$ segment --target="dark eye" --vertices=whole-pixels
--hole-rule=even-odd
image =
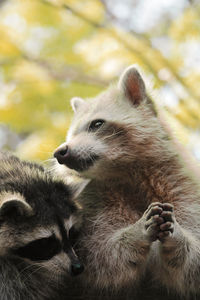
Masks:
[[[89,127],[89,131],[95,131],[101,127],[105,122],[105,121],[101,119],[96,119],[98,120],[94,120],[90,123]]]
[[[50,259],[61,251],[61,245],[54,235],[51,236],[47,238],[43,238],[33,241],[26,245],[15,250],[14,253],[19,256],[23,258],[27,258],[33,261],[41,261],[48,260]]]

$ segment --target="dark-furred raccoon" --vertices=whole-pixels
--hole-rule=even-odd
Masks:
[[[62,291],[67,283],[69,275],[66,274],[76,275],[82,272],[83,267],[69,242],[69,231],[75,222],[78,210],[75,204],[70,200],[71,196],[68,188],[61,180],[57,180],[45,172],[43,168],[38,164],[22,161],[20,161],[17,157],[0,152],[0,300],[27,300],[62,299]],[[68,299],[66,294],[64,299]]]
[[[54,154],[58,161],[57,170],[64,178],[67,167],[75,170],[84,178],[88,178],[89,182],[79,196],[79,200],[83,207],[84,221],[79,246],[79,250],[86,265],[84,280],[92,286],[96,286],[100,290],[122,290],[122,299],[126,299],[130,287],[141,292],[140,284],[143,277],[152,279],[156,287],[166,287],[162,300],[167,294],[167,290],[179,296],[183,299],[200,295],[200,192],[199,187],[187,170],[166,130],[162,126],[153,104],[147,95],[144,82],[137,70],[131,66],[122,75],[117,86],[113,86],[95,98],[85,101],[79,98],[74,98],[71,103],[76,114],[68,133],[67,141],[58,148]],[[162,299],[154,294],[150,299]],[[149,299],[147,294],[138,299]],[[150,282],[146,280],[145,285]]]

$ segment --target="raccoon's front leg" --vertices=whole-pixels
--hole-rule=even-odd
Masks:
[[[89,239],[85,240],[85,246],[89,255],[87,255],[87,267],[89,280],[92,282],[96,281],[96,285],[102,288],[112,286],[117,287],[129,284],[136,284],[144,274],[147,263],[147,259],[152,242],[156,240],[159,226],[159,224],[164,220],[158,216],[163,210],[155,203],[148,208],[140,219],[135,224],[113,231],[109,229],[110,232],[106,234],[106,230],[110,226],[102,223],[98,225],[98,229],[94,232],[90,240]]]
[[[159,216],[165,220],[159,227],[158,239],[161,241],[159,246],[160,252],[160,267],[159,276],[163,283],[169,288],[175,289],[176,291],[187,299],[191,294],[195,294],[195,295],[200,293],[200,242],[198,238],[194,236],[192,232],[184,229],[181,226],[176,220],[172,204],[161,204],[163,211]]]

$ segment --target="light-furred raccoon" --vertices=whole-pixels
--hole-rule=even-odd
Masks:
[[[66,274],[77,275],[83,271],[83,266],[80,262],[71,245],[69,239],[69,231],[75,222],[77,217],[77,207],[71,200],[70,192],[67,186],[60,180],[58,180],[47,174],[41,166],[37,164],[23,161],[20,161],[17,157],[0,152],[0,299],[5,300],[27,300],[62,299],[62,291],[67,283],[69,275]],[[66,294],[64,299],[68,299]]]
[[[131,285],[135,288],[145,274],[154,279],[156,286],[160,285],[180,295],[181,299],[200,294],[200,194],[198,185],[187,171],[166,131],[161,124],[152,103],[146,93],[144,82],[137,70],[131,66],[121,76],[117,87],[112,87],[95,98],[87,101],[77,98],[72,99],[72,105],[75,112],[75,117],[69,130],[66,142],[55,151],[54,155],[60,164],[56,169],[65,177],[65,166],[75,170],[90,181],[80,195],[79,200],[83,206],[84,216],[83,232],[80,241],[79,248],[86,265],[85,281],[94,284],[100,288],[117,289]],[[124,289],[124,300],[126,293]]]

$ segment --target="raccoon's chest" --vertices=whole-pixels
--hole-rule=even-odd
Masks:
[[[122,228],[129,225],[133,224],[139,220],[143,213],[143,209],[137,204],[138,202],[134,200],[134,195],[125,195],[118,193],[112,193],[106,192],[100,196],[102,197],[98,196],[88,201],[88,198],[85,202],[83,209],[85,217],[83,228],[84,232],[88,234],[96,234],[98,230],[106,233],[105,228],[111,231]]]

